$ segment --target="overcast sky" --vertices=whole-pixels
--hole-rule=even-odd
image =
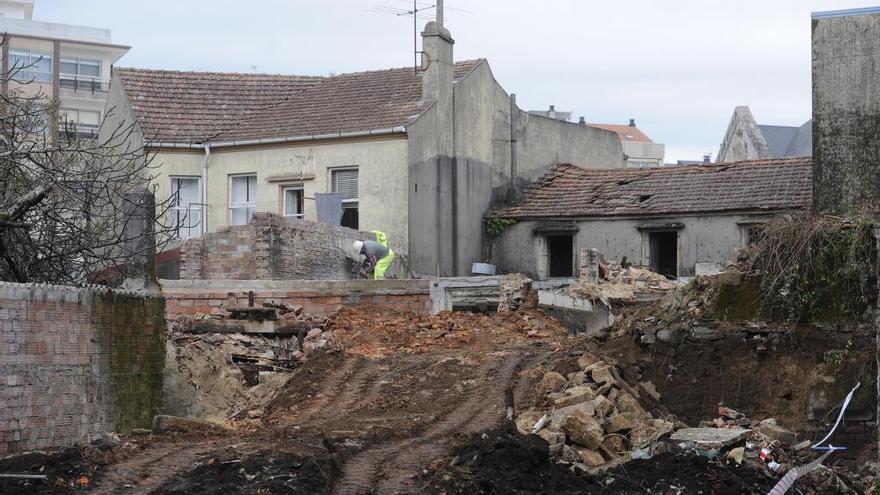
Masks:
[[[447,10],[446,24],[455,39],[455,59],[488,58],[496,78],[508,92],[514,92],[523,109],[542,109],[551,104],[598,123],[626,123],[630,117],[655,141],[667,144],[666,160],[699,159],[704,152],[716,153],[735,105],[748,104],[759,123],[799,126],[810,117],[810,12],[869,6],[880,0],[633,0],[623,1],[591,0],[447,0],[447,7],[469,11]],[[327,75],[325,74],[412,65],[412,21],[406,18],[365,12],[375,5],[406,8],[412,0],[143,0],[36,0],[35,20],[111,28],[114,41],[134,47],[116,65],[126,67]]]

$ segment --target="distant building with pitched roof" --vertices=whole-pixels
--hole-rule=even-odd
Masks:
[[[625,125],[591,123],[587,125],[615,132],[621,140],[627,168],[647,168],[664,166],[665,150],[665,144],[656,143],[641,130],[636,125],[635,119],[630,119],[629,123]]]
[[[747,160],[812,156],[812,119],[799,126],[787,126],[758,124],[749,108],[745,106],[737,106],[732,116],[717,156],[717,162],[725,163]]]
[[[755,240],[755,227],[779,214],[809,210],[812,200],[812,164],[810,158],[747,161],[725,164],[678,166],[636,170],[632,169],[600,170],[567,165],[557,165],[526,191],[524,200],[516,205],[492,209],[492,215],[516,221],[496,241],[493,247],[494,261],[502,271],[521,272],[537,278],[568,277],[576,276],[578,253],[583,249],[596,248],[611,260],[625,257],[633,264],[647,266],[659,273],[673,277],[695,275],[701,266],[718,266],[735,258],[738,249]]]
[[[108,105],[117,109],[115,120],[104,122],[104,136],[121,124],[134,123],[137,131],[132,146],[147,145],[154,153],[157,173],[153,181],[158,198],[175,198],[173,214],[183,221],[177,235],[186,238],[248,222],[255,212],[276,212],[289,217],[316,220],[315,194],[336,192],[343,197],[343,226],[386,232],[393,251],[407,256],[411,268],[419,273],[439,275],[467,275],[473,262],[484,261],[484,217],[493,201],[506,196],[508,192],[536,180],[557,163],[570,162],[598,168],[622,167],[624,152],[615,132],[530,114],[519,109],[496,80],[486,59],[453,63],[453,41],[448,30],[431,21],[423,31],[424,69],[399,68],[323,77],[125,69],[114,70]]]

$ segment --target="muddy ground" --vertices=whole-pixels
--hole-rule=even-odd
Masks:
[[[599,344],[588,339],[571,337],[556,321],[528,306],[514,313],[483,315],[452,313],[429,318],[372,308],[344,309],[329,323],[338,340],[338,351],[314,354],[290,375],[289,381],[267,405],[244,412],[229,435],[130,435],[109,446],[90,446],[47,456],[38,454],[0,461],[0,473],[47,474],[47,481],[0,479],[0,493],[152,493],[156,494],[459,493],[765,493],[779,475],[690,454],[663,453],[646,460],[632,461],[606,472],[590,476],[549,460],[547,442],[536,436],[519,435],[505,420],[505,393],[512,390],[517,411],[535,404],[533,368],[572,373],[580,351],[597,351]],[[618,356],[626,373],[644,373]],[[819,493],[809,486],[801,486],[802,493]],[[862,480],[848,480],[855,488]]]

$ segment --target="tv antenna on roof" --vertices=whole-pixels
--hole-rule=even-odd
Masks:
[[[418,49],[418,20],[424,20],[428,21],[434,20],[443,27],[445,18],[444,11],[448,10],[466,13],[471,13],[470,11],[449,7],[444,8],[444,0],[435,0],[435,3],[427,3],[416,0],[412,0],[412,8],[408,9],[391,6],[375,5],[365,12],[393,15],[400,17],[409,16],[413,17],[414,70],[418,71],[420,67],[418,57],[421,52]],[[410,0],[397,0],[401,2],[409,4]],[[434,16],[428,11],[435,10]]]

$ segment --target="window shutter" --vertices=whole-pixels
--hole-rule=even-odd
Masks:
[[[339,193],[343,200],[352,200],[358,198],[358,170],[354,169],[348,170],[337,170],[332,172],[332,192]]]

